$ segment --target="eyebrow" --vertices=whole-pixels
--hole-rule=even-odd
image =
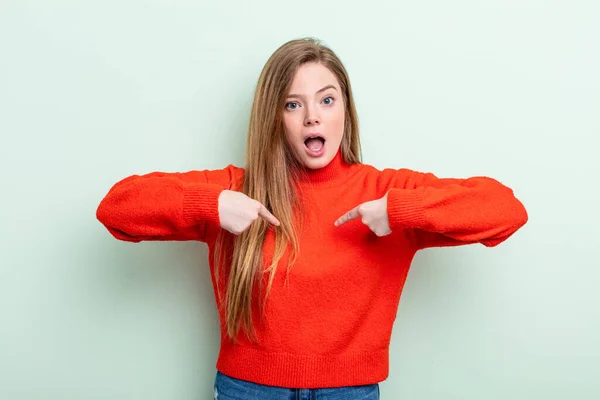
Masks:
[[[333,85],[329,84],[331,85],[327,85],[316,92],[316,94],[320,93],[328,89],[333,89],[337,91],[337,88]],[[301,98],[305,97],[303,95],[295,94],[290,94],[286,97],[291,98]]]

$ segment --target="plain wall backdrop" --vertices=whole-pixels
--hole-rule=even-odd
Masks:
[[[243,166],[247,124],[255,83],[267,58],[286,40],[308,36],[318,37],[335,50],[349,70],[359,114],[365,162],[377,167],[410,168],[446,177],[491,176],[512,187],[529,212],[529,223],[508,241],[491,250],[480,245],[423,251],[417,256],[407,280],[392,337],[390,377],[381,384],[382,399],[456,400],[590,400],[600,398],[600,295],[598,154],[600,150],[600,3],[593,1],[492,0],[484,1],[280,1],[126,0],[97,2],[4,0],[0,5],[0,391],[2,400],[194,400],[211,398],[219,342],[217,317],[203,243],[133,243],[117,242],[95,218],[96,207],[111,185],[128,175],[159,171],[221,168],[230,163]]]

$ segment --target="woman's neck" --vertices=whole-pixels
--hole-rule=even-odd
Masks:
[[[321,186],[322,185],[331,185],[344,182],[353,166],[344,161],[340,149],[339,149],[334,157],[328,164],[321,168],[313,169],[302,167],[299,176],[299,183]]]

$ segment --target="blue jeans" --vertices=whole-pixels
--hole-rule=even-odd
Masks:
[[[309,389],[294,389],[263,385],[230,377],[217,371],[214,388],[214,400],[379,400],[379,385],[375,384],[359,386],[350,386],[335,388]]]

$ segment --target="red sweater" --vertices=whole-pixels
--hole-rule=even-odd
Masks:
[[[282,258],[266,306],[264,323],[256,324],[258,343],[250,343],[240,333],[240,344],[234,344],[224,336],[224,314],[220,311],[221,345],[216,367],[223,373],[233,377],[262,384],[295,388],[315,388],[370,384],[384,381],[388,375],[388,348],[402,289],[412,260],[417,251],[426,247],[459,245],[478,242],[491,247],[503,242],[528,220],[526,211],[511,189],[490,178],[440,179],[431,174],[404,169],[386,169],[381,171],[364,164],[346,165],[338,154],[326,168],[312,172],[305,181],[299,182],[309,206],[307,218],[299,237],[300,251],[297,262],[290,270],[289,285],[284,285],[287,257]],[[114,185],[99,205],[96,216],[117,239],[133,242],[145,240],[198,240],[208,243],[212,281],[215,286],[212,252],[219,228],[218,197],[222,190],[230,188],[244,173],[243,169],[230,165],[223,169],[170,173],[156,172],[128,177]],[[383,197],[388,192],[388,213],[392,234],[379,238],[358,218],[338,227],[333,224],[337,218],[361,203]],[[273,255],[274,237],[271,229],[267,236],[264,249],[266,259]],[[224,278],[219,283],[224,288]]]

